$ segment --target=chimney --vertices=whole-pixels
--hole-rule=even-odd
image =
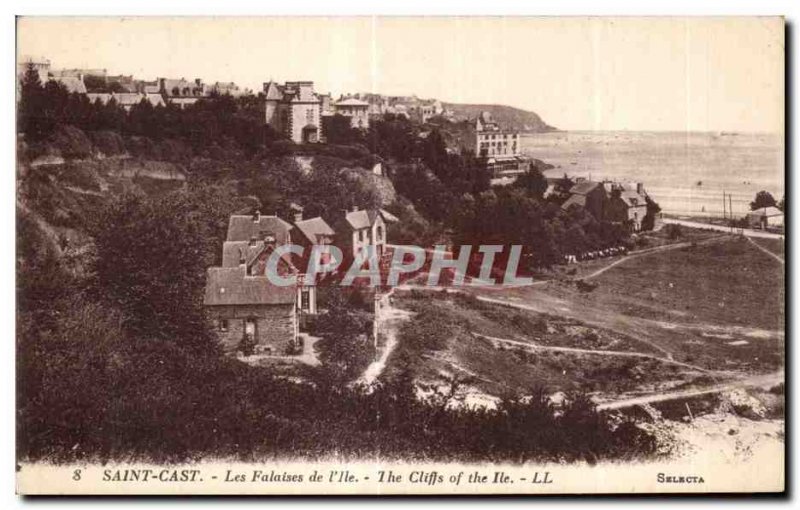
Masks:
[[[303,220],[303,214],[304,208],[298,204],[294,203],[290,203],[290,208],[293,213],[293,219],[295,223],[299,222]]]
[[[643,183],[639,182],[637,182],[636,185],[636,189],[638,194],[642,194],[644,190],[643,189]]]
[[[360,208],[356,205],[353,205],[351,211],[353,212],[357,212],[359,209]]]
[[[254,223],[260,223],[261,215],[260,210],[256,210],[252,217]]]

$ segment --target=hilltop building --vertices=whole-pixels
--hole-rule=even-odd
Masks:
[[[183,78],[178,79],[158,78],[158,93],[162,95],[166,102],[177,105],[178,107],[183,108],[194,104],[201,99],[210,95],[210,88],[202,82],[201,78],[197,78],[193,81],[188,81]],[[147,93],[152,88],[146,85],[145,92]]]
[[[505,129],[493,120],[490,112],[484,111],[477,117],[468,131],[467,135],[463,137],[463,142],[467,149],[477,157],[485,159],[487,167],[492,171],[494,177],[505,177],[514,176],[527,171],[530,167],[530,160],[521,153],[520,135],[518,131]]]
[[[229,95],[234,97],[238,97],[244,95],[249,92],[240,88],[236,83],[232,82],[216,82],[209,87],[209,91],[221,95]]]
[[[352,128],[361,129],[367,129],[369,126],[369,103],[355,98],[342,99],[334,103],[333,107],[335,114],[346,116],[350,119]]]
[[[87,93],[86,95],[90,102],[94,103],[99,100],[104,105],[109,103],[112,99],[125,110],[128,111],[135,105],[141,103],[142,100],[147,100],[154,107],[159,106],[166,106],[163,97],[159,94],[129,93]]]
[[[40,82],[44,84],[49,80],[51,65],[50,60],[42,58],[40,59],[34,59],[30,57],[21,59],[17,64],[17,72],[18,84],[29,68],[32,67],[38,74]]]
[[[286,82],[283,86],[271,81],[264,84],[265,104],[265,123],[271,126],[278,132],[282,133],[296,143],[316,143],[321,141],[322,135],[321,120],[322,102],[318,94],[314,90],[313,81],[300,81]]]

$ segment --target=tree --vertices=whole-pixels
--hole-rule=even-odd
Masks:
[[[172,343],[191,352],[216,352],[216,342],[207,324],[202,303],[204,291],[206,269],[213,262],[213,251],[218,250],[219,240],[209,234],[208,218],[197,213],[195,202],[189,192],[181,190],[156,198],[150,198],[140,193],[126,192],[110,203],[91,228],[96,247],[93,289],[99,300],[121,311],[124,328],[136,339],[155,339]]]
[[[35,68],[32,63],[29,63],[21,80],[20,87],[20,100],[18,120],[18,130],[23,133],[29,141],[37,141],[46,137],[52,128],[50,124],[44,116],[44,93],[38,72]]]
[[[326,304],[327,309],[317,320],[317,330],[322,339],[316,344],[321,362],[333,370],[344,379],[351,379],[367,366],[374,357],[375,353],[373,340],[371,336],[372,328],[372,319],[371,314],[357,309],[350,305],[344,291],[338,288],[332,288]]]
[[[531,166],[531,168],[525,173],[518,176],[514,183],[515,187],[523,189],[532,197],[541,200],[548,187],[547,179],[538,168]]]
[[[655,219],[657,214],[661,212],[660,206],[648,196],[645,196],[646,204],[646,212],[641,225],[642,230],[647,231],[653,230],[655,223]]]
[[[776,207],[783,212],[785,212],[785,196],[782,196],[781,200],[777,203]]]
[[[776,202],[773,196],[769,192],[762,190],[757,193],[754,200],[750,204],[751,210],[755,211],[755,210],[767,207],[772,207],[776,206]]]
[[[567,200],[570,196],[570,189],[574,186],[575,182],[565,173],[562,178],[556,181],[554,188],[554,192],[551,196],[556,202],[560,204]]]
[[[339,114],[331,116],[323,117],[322,122],[322,128],[326,141],[331,144],[335,144],[346,145],[360,142],[362,137],[359,130],[352,128],[350,118]]]

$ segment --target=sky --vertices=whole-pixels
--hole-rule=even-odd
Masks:
[[[538,113],[548,124],[569,130],[737,131],[784,132],[784,31],[782,18],[581,18],[479,17],[241,17],[237,18],[165,17],[112,18],[96,17],[22,17],[17,22],[17,57],[49,58],[54,68],[106,68],[110,74],[132,74],[142,79],[161,77],[229,81],[260,91],[264,81],[313,80],[317,91],[338,94],[356,91],[438,98],[443,101],[510,105]]]

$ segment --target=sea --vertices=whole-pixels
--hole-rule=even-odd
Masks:
[[[556,168],[544,172],[547,177],[560,177],[565,174],[599,181],[605,179],[622,182],[642,182],[646,191],[661,207],[663,212],[677,215],[719,217],[723,216],[723,191],[729,197],[734,217],[744,216],[749,210],[749,205],[758,191],[767,190],[779,201],[785,192],[784,138],[782,134],[719,132],[645,132],[560,131],[556,132],[523,135],[521,142],[523,153],[551,164]]]

